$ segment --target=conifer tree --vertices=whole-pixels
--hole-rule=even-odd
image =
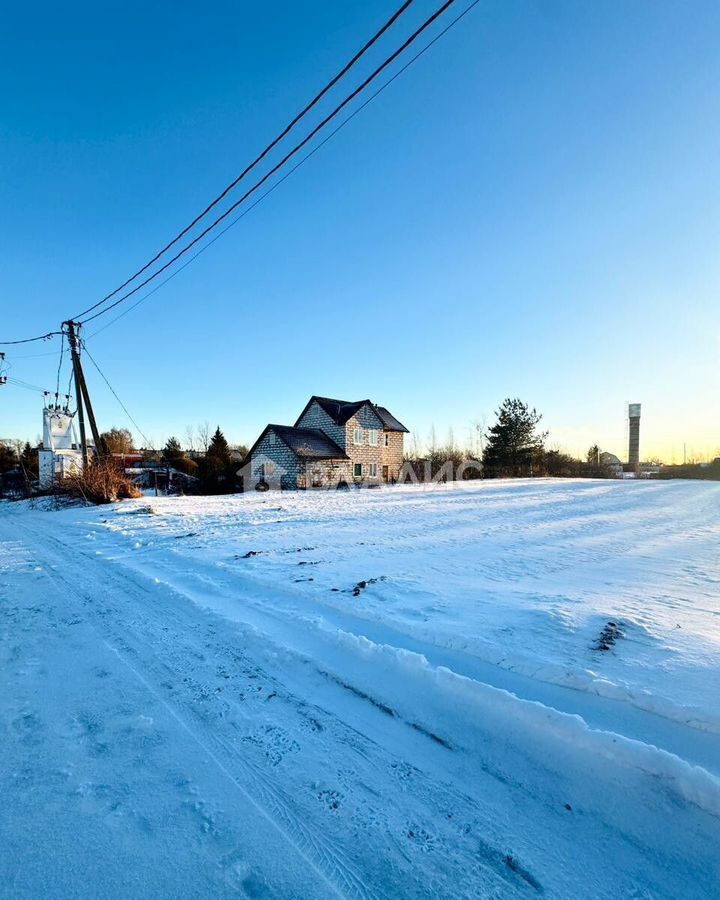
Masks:
[[[163,459],[174,468],[187,475],[196,476],[198,469],[198,464],[193,460],[187,457],[178,439],[171,435],[162,451]]]
[[[210,442],[207,452],[207,456],[213,458],[223,464],[228,464],[231,458],[229,445],[224,435],[218,426]]]
[[[11,470],[17,466],[18,458],[15,449],[9,444],[4,442],[0,442],[0,473]]]
[[[163,449],[163,455],[166,460],[171,460],[176,459],[184,455],[180,442],[176,438],[171,436]]]
[[[206,493],[223,493],[235,491],[236,486],[236,472],[239,464],[232,458],[229,445],[223,433],[218,426],[210,441],[207,451],[200,468],[202,488]]]
[[[541,457],[547,433],[539,433],[535,430],[542,417],[535,409],[531,409],[518,398],[507,398],[497,412],[498,422],[489,429],[483,457],[483,463],[486,474],[492,476],[518,476],[532,474],[533,461]]]

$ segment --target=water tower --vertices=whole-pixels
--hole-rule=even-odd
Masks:
[[[640,418],[641,412],[641,403],[630,403],[628,406],[629,443],[628,444],[628,463],[632,468],[637,469],[639,465]]]

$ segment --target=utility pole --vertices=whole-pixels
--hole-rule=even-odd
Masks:
[[[66,332],[71,352],[76,395],[76,403],[78,415],[83,468],[86,469],[88,465],[88,455],[84,415],[83,407],[79,356],[77,350],[77,336],[75,330],[75,323],[67,322],[67,332]]]
[[[86,436],[85,421],[83,409],[83,400],[92,433],[96,454],[101,455],[102,447],[96,421],[82,367],[79,352],[79,339],[78,335],[80,324],[72,321],[67,321],[62,324],[67,327],[67,336],[71,352],[76,392],[76,400],[78,412],[82,455],[84,468],[88,466],[89,458]]]

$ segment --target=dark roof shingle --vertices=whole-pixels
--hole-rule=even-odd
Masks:
[[[374,409],[382,421],[386,430],[409,433],[408,429],[384,407],[376,405],[374,405]]]
[[[409,432],[385,407],[378,406],[368,399],[357,401],[347,401],[313,395],[300,416],[299,421],[313,401],[317,402],[333,421],[336,425],[345,425],[363,406],[367,405],[374,410],[382,422],[385,429],[393,431]]]
[[[369,400],[356,401],[352,402],[316,396],[312,396],[310,403],[314,399],[324,410],[337,425],[344,425],[363,406],[367,404],[372,405]]]
[[[348,459],[347,455],[338,444],[318,429],[300,428],[270,424],[265,431],[274,431],[277,435],[298,457],[306,459]]]

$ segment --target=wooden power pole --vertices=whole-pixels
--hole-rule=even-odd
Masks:
[[[83,371],[79,351],[79,332],[80,324],[72,321],[63,322],[67,329],[67,337],[71,352],[76,392],[76,400],[78,413],[83,466],[87,467],[89,460],[83,404],[89,421],[95,447],[95,451],[98,456],[102,454],[102,446],[93,409]]]

